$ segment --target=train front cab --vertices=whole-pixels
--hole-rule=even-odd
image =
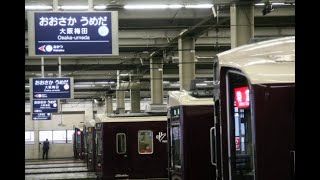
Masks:
[[[111,180],[120,178],[139,179],[152,178],[167,179],[167,149],[166,126],[167,122],[164,116],[162,121],[122,122],[106,122],[96,123],[96,172],[98,179]]]
[[[170,180],[196,180],[194,179],[208,180],[215,179],[215,165],[211,165],[210,154],[210,134],[214,130],[213,116],[214,118],[213,103],[212,97],[208,102],[200,105],[191,105],[192,103],[187,105],[183,104],[171,106],[171,103],[168,112],[168,142],[169,151],[168,149],[169,168],[168,175]],[[171,98],[170,94],[175,92],[170,92],[168,97]],[[181,93],[184,97],[186,92]],[[181,94],[177,92],[178,97]]]
[[[88,171],[95,171],[95,164],[96,156],[95,149],[96,151],[95,142],[95,127],[86,127],[85,130],[85,138],[86,150],[85,152],[86,156],[85,160],[87,164]]]
[[[79,159],[83,160],[85,155],[84,154],[85,151],[84,146],[84,137],[83,130],[82,132],[79,128],[75,128],[75,131],[73,137],[73,145],[74,157],[75,159]]]
[[[216,115],[215,120],[217,127],[221,126],[222,133],[219,128],[212,136],[213,144],[211,152],[213,159],[213,163],[217,165],[217,179],[221,179],[222,175],[224,180],[294,180],[294,154],[295,150],[294,139],[294,103],[295,83],[251,84],[245,75],[238,69],[226,68],[221,68],[220,79],[221,99],[217,99],[215,106]]]

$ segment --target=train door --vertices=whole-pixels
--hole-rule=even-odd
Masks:
[[[114,169],[115,177],[123,177],[123,178],[128,176],[129,172],[128,145],[127,146],[128,140],[128,129],[125,127],[116,127],[118,128],[113,128],[113,132],[115,144],[114,157],[114,163],[115,171]]]
[[[74,142],[74,156],[76,159],[80,158],[81,160],[83,149],[83,134],[80,129],[76,128],[75,127]]]
[[[247,78],[239,72],[233,71],[228,71],[226,78],[226,90],[227,122],[228,146],[228,172],[229,180],[255,180],[254,152],[253,143],[253,126],[251,116],[251,104],[250,89]]]
[[[211,158],[211,163],[214,167],[215,165],[216,173],[215,171],[216,180],[221,180],[222,178],[222,167],[221,150],[220,141],[221,143],[220,126],[220,100],[216,100],[214,104],[214,128],[213,126],[210,130],[210,140]]]
[[[95,130],[95,146],[96,144],[95,157],[96,161],[95,162],[95,170],[98,176],[101,176],[102,172],[103,155],[103,151],[102,134],[102,123],[96,123]]]
[[[214,95],[214,117],[213,122],[214,120],[214,125],[215,126],[210,129],[210,137],[211,159],[211,163],[216,169],[215,176],[216,174],[216,180],[222,180],[222,152],[222,146],[221,141],[222,143],[221,128],[221,107],[220,92],[219,67],[219,63],[217,59],[214,59],[214,66],[213,64],[214,70],[213,78],[214,80],[214,91],[213,89]]]
[[[86,128],[87,132],[87,166],[89,171],[94,171],[95,153],[94,155],[95,149],[94,144],[95,136],[94,138],[95,133],[94,132],[94,128],[92,127],[88,127]]]
[[[180,117],[180,108],[178,107],[172,107],[170,111],[170,123],[169,121],[170,140],[169,145],[170,143],[170,148],[169,148],[171,156],[169,156],[170,160],[169,167],[169,179],[172,180],[179,180],[183,179],[182,174],[182,168],[181,170],[182,165],[182,161],[181,144],[181,136]]]
[[[83,129],[83,134],[84,148],[84,159],[88,167],[88,156],[87,158],[88,154],[88,146],[87,148],[88,144],[87,145],[88,141],[88,130],[86,126],[84,126]]]

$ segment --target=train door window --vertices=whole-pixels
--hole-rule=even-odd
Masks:
[[[73,130],[67,130],[67,143],[72,143],[72,141],[73,135],[75,131]]]
[[[116,136],[116,151],[118,154],[122,154],[126,153],[126,135],[123,133],[117,133]]]
[[[153,152],[153,131],[151,130],[139,130],[138,133],[138,150],[139,154],[152,154]]]
[[[102,140],[102,125],[101,123],[97,123],[96,126],[95,145],[96,143],[96,155],[100,156],[101,155],[102,155],[103,148],[102,145],[103,147]]]
[[[25,131],[25,144],[34,144],[34,131]]]
[[[95,138],[96,143],[96,147],[97,151],[96,153],[97,155],[101,155],[102,153],[102,146],[103,146],[101,138],[101,132],[97,132],[96,135],[96,140]]]
[[[250,89],[246,77],[241,74],[236,72],[230,71],[227,76],[227,84],[228,116],[228,146],[229,150],[228,153],[230,161],[229,162],[229,174],[230,180],[240,180],[244,179],[249,180],[254,180],[255,178],[254,167],[252,133],[252,121],[251,117],[250,96]]]
[[[178,124],[174,124],[176,125],[172,125],[171,130],[171,146],[172,144],[171,151],[171,155],[172,153],[171,160],[171,166],[177,168],[181,168],[181,159],[180,142],[181,137],[180,130],[180,125]]]

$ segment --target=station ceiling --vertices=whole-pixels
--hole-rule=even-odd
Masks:
[[[62,57],[61,73],[62,77],[73,77],[75,84],[75,99],[89,99],[100,98],[109,93],[113,93],[117,85],[117,81],[126,83],[130,81],[130,77],[140,77],[134,79],[140,83],[140,92],[141,98],[150,98],[150,62],[149,57],[154,52],[160,52],[157,58],[163,58],[163,80],[164,94],[171,90],[179,90],[179,71],[177,43],[172,41],[183,31],[187,29],[195,29],[189,34],[196,37],[195,49],[196,59],[196,79],[208,84],[202,88],[210,89],[210,81],[212,81],[213,71],[212,65],[214,56],[218,53],[227,50],[231,48],[230,39],[230,4],[234,2],[239,3],[245,3],[249,0],[160,0],[155,0],[151,2],[148,0],[92,0],[94,11],[118,11],[119,19],[119,56],[113,57],[100,56],[78,57],[74,56]],[[262,1],[256,0],[254,8],[254,30],[255,38],[272,38],[295,35],[295,6],[294,1],[279,0],[273,1],[273,11],[265,15],[261,14],[267,1]],[[52,11],[53,0],[25,0],[26,11],[25,18],[25,100],[29,101],[29,78],[41,77],[41,58],[38,56],[29,56],[28,52],[28,20],[27,13],[32,6],[49,6],[49,9],[40,11]],[[45,77],[58,77],[58,57],[44,57],[44,73]],[[64,9],[68,7],[88,6],[88,0],[58,0],[58,10],[67,12],[72,10]],[[128,5],[181,5],[180,8],[146,9],[127,9]],[[198,4],[213,4],[219,15],[213,16],[212,8],[187,8],[187,5],[195,5]],[[87,11],[86,7],[80,11]],[[129,90],[126,96],[129,97]]]

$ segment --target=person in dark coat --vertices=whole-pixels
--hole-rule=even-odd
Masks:
[[[48,139],[47,138],[46,141],[43,142],[43,160],[46,156],[46,159],[48,159],[49,143]]]

